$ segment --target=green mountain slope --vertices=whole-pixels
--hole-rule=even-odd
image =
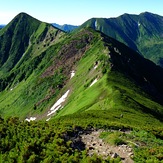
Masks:
[[[37,97],[37,93],[32,96],[31,95],[34,90],[36,90],[31,87],[35,87],[37,78],[44,67],[45,69],[50,62],[49,58],[51,57],[50,55],[45,57],[46,53],[47,52],[43,52],[53,44],[58,42],[60,37],[65,34],[63,32],[53,27],[52,25],[41,22],[24,13],[21,13],[12,20],[1,32],[1,43],[2,47],[0,55],[1,55],[1,65],[0,70],[1,74],[0,81],[0,91],[6,90],[2,93],[6,96],[1,95],[2,100],[1,103],[1,109],[6,109],[6,107],[12,109],[11,113],[14,112],[21,115],[22,113],[17,110],[25,106],[24,110],[27,110],[28,114],[30,106],[34,107],[34,103],[30,100],[38,102],[38,98],[40,99],[46,92]],[[33,72],[36,68],[40,69],[36,73]],[[12,92],[12,91],[16,86],[18,88]],[[8,34],[11,29],[10,36]],[[33,89],[32,93],[29,89]],[[40,64],[40,67],[37,66]],[[17,103],[14,102],[17,101]]]
[[[56,115],[59,116],[81,112],[89,110],[102,111],[117,111],[118,115],[131,109],[144,112],[150,113],[155,116],[159,119],[162,119],[163,113],[162,105],[158,105],[153,101],[156,101],[161,104],[162,102],[162,95],[163,89],[162,84],[163,80],[160,74],[163,74],[163,70],[159,67],[149,61],[144,59],[135,52],[130,49],[129,48],[113,39],[106,36],[98,33],[97,36],[97,40],[92,48],[86,52],[85,57],[80,60],[77,69],[76,74],[73,79],[69,83],[73,93],[70,96],[67,105]],[[91,83],[97,78],[97,83],[90,87]],[[99,68],[93,69],[96,62]],[[81,70],[85,69],[85,71]],[[151,73],[153,74],[151,77]]]
[[[67,34],[55,28],[50,25],[39,21],[26,14],[22,13],[1,31],[2,44],[5,48],[6,42],[10,42],[16,53],[4,53],[8,55],[8,60],[2,60],[0,82],[0,133],[1,137],[0,142],[0,159],[4,162],[69,162],[103,162],[107,162],[111,160],[110,155],[106,158],[97,155],[89,156],[81,139],[83,133],[89,134],[94,130],[103,129],[101,135],[105,139],[112,140],[116,146],[125,144],[132,147],[134,155],[132,159],[137,162],[154,161],[158,162],[162,159],[163,117],[163,69],[152,62],[146,59],[122,43],[100,32],[95,31],[91,28],[86,28]],[[6,37],[7,29],[16,24],[17,28],[22,28],[20,21],[24,16],[25,22],[30,19],[28,26],[23,26],[24,30],[33,29],[31,34],[28,32],[21,33],[17,40],[16,34],[13,40],[9,39],[13,37]],[[24,37],[24,33],[29,37],[27,46],[23,46],[23,53],[19,53],[21,39],[19,37]],[[118,157],[114,162],[119,162],[124,159]],[[30,23],[38,25],[36,29]],[[13,41],[18,43],[13,45]],[[12,59],[9,63],[10,56]],[[32,122],[27,122],[36,119]],[[18,24],[14,22],[17,20]]]
[[[87,21],[82,25],[81,24],[81,28],[86,27],[91,27],[96,30],[100,31],[111,37],[112,37],[121,42],[126,44],[126,45],[142,54],[145,58],[149,59],[162,67],[163,49],[162,51],[163,42],[163,38],[162,34],[163,28],[162,16],[146,12],[139,15],[135,15],[125,14],[116,18],[108,18],[110,19],[102,18],[93,18]]]
[[[29,35],[28,46],[22,55],[19,60],[13,53],[9,57],[13,58],[12,68],[9,72],[3,70],[6,64],[12,62],[8,59],[1,68],[3,73],[1,79],[0,108],[1,113],[3,116],[7,116],[11,115],[23,117],[27,116],[37,116],[37,119],[50,117],[56,113],[48,115],[49,110],[52,106],[66,91],[70,92],[65,103],[65,108],[58,112],[57,117],[87,110],[111,109],[120,108],[127,110],[131,108],[134,108],[144,112],[148,112],[160,120],[162,117],[162,94],[163,90],[162,83],[162,78],[163,70],[147,60],[144,59],[136,53],[124,45],[105,35],[90,29],[82,29],[81,31],[70,34],[65,34],[57,29],[53,28],[51,25],[39,22],[26,14],[20,14],[1,32],[5,35],[8,28],[14,24],[18,18],[18,25],[23,16],[26,20],[31,19],[32,24],[39,24],[34,32]],[[71,79],[71,71],[75,71],[75,76]],[[21,49],[18,43],[18,46],[15,45],[15,49]],[[97,82],[91,88],[90,86],[92,82]],[[20,43],[20,41],[15,38],[14,42]],[[20,23],[18,30],[22,28]],[[30,23],[27,29],[30,29]],[[16,54],[20,54],[18,50]]]
[[[1,46],[0,53],[0,58],[1,56],[0,65],[0,70],[1,76],[13,69],[16,65],[23,57],[25,58],[29,57],[30,54],[33,48],[35,52],[33,55],[37,55],[36,53],[40,53],[42,49],[46,46],[49,46],[50,42],[52,42],[54,38],[54,28],[49,24],[43,23],[24,13],[21,13],[15,17],[7,26],[0,31],[0,48]],[[35,45],[36,43],[37,48],[36,50]]]
[[[14,18],[14,20],[9,23],[5,28],[1,30],[0,35],[1,49],[0,53],[1,59],[0,68],[1,66],[1,72],[7,72],[12,69],[22,56],[28,46],[30,37],[33,33],[38,27],[41,22],[37,21],[23,13],[21,13],[21,14]],[[23,36],[22,34],[23,32]]]

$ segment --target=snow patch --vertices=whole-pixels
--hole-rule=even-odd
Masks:
[[[95,22],[95,28],[97,28],[97,19]]]
[[[49,116],[56,112],[61,106],[62,105],[60,105],[55,108],[55,109],[48,112],[47,116]]]
[[[61,105],[66,99],[68,95],[70,90],[68,90],[57,102],[53,105],[47,115],[48,116],[49,116],[57,111],[62,105]]]
[[[120,55],[121,55],[121,52],[119,50],[119,48],[118,50],[115,46],[114,49],[114,51]]]
[[[71,75],[70,79],[75,76],[75,71],[73,71],[75,70],[71,71]]]
[[[24,119],[29,122],[32,121],[36,120],[36,117],[32,117]]]
[[[97,69],[98,65],[96,65],[95,64],[94,69]]]
[[[94,69],[97,69],[98,65],[98,61],[97,60],[94,64]]]
[[[48,121],[52,118],[51,117],[47,119],[45,120]]]
[[[90,87],[96,83],[98,81],[97,78],[90,84]]]
[[[138,24],[139,27],[141,25],[139,21]]]

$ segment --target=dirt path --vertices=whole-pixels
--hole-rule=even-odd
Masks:
[[[100,130],[98,131],[93,131],[93,132],[89,134],[85,134],[81,135],[82,141],[86,145],[86,149],[88,149],[88,153],[91,157],[95,152],[97,155],[101,155],[105,158],[107,158],[109,155],[112,158],[117,158],[119,156],[121,159],[123,163],[131,163],[135,162],[130,158],[133,156],[133,151],[131,147],[127,145],[123,144],[118,146],[112,146],[107,143],[105,143],[101,138],[100,140],[99,136],[101,132]]]

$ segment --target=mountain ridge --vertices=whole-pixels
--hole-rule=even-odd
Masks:
[[[7,72],[7,71],[12,69],[17,63],[27,49],[30,45],[30,40],[34,32],[38,30],[38,35],[39,33],[39,29],[41,33],[42,32],[39,36],[35,36],[35,37],[39,37],[35,39],[43,39],[48,31],[48,29],[52,28],[52,25],[44,23],[36,19],[25,13],[20,13],[5,27],[4,27],[0,33],[1,37],[1,43],[2,41],[1,48],[1,58],[2,58],[0,66],[0,70]],[[4,44],[3,46],[3,39],[5,43],[5,41],[6,37],[8,40],[8,44]],[[14,48],[19,48],[18,52],[17,50],[16,52]],[[22,38],[22,32],[24,33],[24,34]],[[19,37],[19,39],[17,38],[14,37]],[[16,42],[14,41],[19,40]],[[39,40],[38,41],[37,43],[39,43]],[[14,33],[12,32],[13,30],[14,32]],[[21,46],[21,50],[20,48]],[[11,52],[11,56],[10,54]]]
[[[107,70],[109,75],[111,73],[114,77],[114,72],[120,75],[122,79],[126,77],[128,78],[126,79],[131,81],[142,89],[147,93],[151,94],[152,97],[156,97],[153,100],[158,97],[158,98],[161,104],[161,102],[163,89],[161,87],[162,79],[160,78],[160,74],[163,74],[163,72],[162,68],[161,68],[150,61],[144,59],[136,53],[133,51],[129,50],[129,48],[124,46],[124,45],[111,38],[109,38],[102,34],[102,37],[105,43],[104,43],[106,47],[109,47],[108,60],[110,61],[105,61],[102,69],[103,73]],[[156,69],[158,69],[160,73],[154,73],[156,76],[150,79],[151,74],[146,72],[151,69],[152,70],[151,72]],[[67,104],[70,106],[65,106],[70,109],[71,109],[73,104],[75,106],[73,103],[77,103],[74,98],[74,102]],[[160,93],[157,94],[154,90],[160,89]],[[109,80],[113,80],[116,84],[116,79],[117,81],[119,80],[115,78],[111,79]],[[65,111],[67,109],[63,109],[63,112],[61,109],[61,116]],[[95,79],[101,80],[99,76]],[[76,78],[76,80],[82,80],[80,77],[80,79]],[[155,80],[159,82],[154,84]],[[108,78],[109,79],[110,78],[108,74]],[[163,114],[160,114],[160,118],[161,116]],[[127,55],[125,57],[124,53],[125,54]],[[120,80],[119,82],[122,84]],[[90,98],[89,96],[86,98]],[[99,64],[99,61],[95,61],[98,62]],[[96,89],[98,90],[97,86]],[[118,45],[118,47],[115,46]],[[102,82],[101,85],[103,85]],[[158,87],[158,88],[155,87],[159,86]],[[78,86],[77,89],[79,89]],[[77,93],[80,94],[80,93],[81,92]],[[103,100],[106,98],[102,97],[104,98]],[[131,53],[132,55],[129,54]],[[85,97],[80,97],[83,98]],[[77,110],[77,105],[76,108]],[[159,117],[159,112],[158,115]]]
[[[114,38],[119,41],[126,44],[126,45],[140,53],[146,58],[151,60],[157,64],[161,66],[162,66],[162,50],[161,46],[163,41],[162,34],[163,29],[162,16],[161,16],[147,12],[138,15],[126,14],[124,14],[116,18],[94,18],[90,19],[81,25],[81,28],[86,27],[91,27],[96,30],[98,30],[104,33],[109,36]]]
[[[159,162],[162,160],[163,144],[163,80],[163,69],[122,43],[104,34],[89,27],[82,28],[69,33],[66,33],[51,25],[37,20],[25,14],[20,14],[10,23],[4,29],[0,30],[0,45],[3,45],[3,49],[0,49],[0,124],[0,157],[3,162],[100,162],[118,162],[128,160],[138,162]],[[114,153],[104,149],[106,157],[99,154],[95,147],[103,149],[105,143],[107,147],[113,145],[118,149]],[[87,135],[91,136],[91,133],[96,133],[96,137],[100,142],[99,144],[92,139],[86,143],[82,140]],[[128,151],[125,157],[121,156],[119,150],[124,150],[124,147]],[[3,51],[4,49],[9,47],[9,51]],[[117,158],[112,158],[113,154],[116,155]],[[8,57],[3,59],[4,55]]]
[[[89,77],[89,72],[85,77],[88,75],[87,80],[91,77],[91,81],[102,77],[105,73],[109,71],[113,72],[113,70],[118,73],[125,75],[130,80],[135,83],[148,94],[150,94],[153,100],[158,102],[161,104],[163,91],[161,74],[163,74],[162,69],[154,65],[153,63],[141,58],[138,54],[131,50],[126,46],[115,40],[101,33],[96,32],[88,28],[84,28],[77,32],[74,32],[69,35],[53,27],[49,24],[43,23],[33,18],[26,14],[22,13],[14,18],[9,25],[5,27],[1,33],[1,35],[8,33],[8,31],[15,23],[21,30],[22,27],[29,29],[29,26],[24,26],[22,22],[29,19],[31,24],[33,21],[34,27],[28,35],[28,38],[24,49],[20,56],[20,59],[17,59],[17,56],[12,56],[12,60],[17,63],[10,69],[3,71],[4,64],[1,68],[2,73],[7,75],[1,77],[1,91],[9,90],[9,89],[16,93],[13,88],[17,87],[17,84],[24,85],[23,80],[28,85],[26,82],[30,82],[33,81],[32,87],[28,86],[32,91],[37,90],[44,86],[49,81],[44,92],[38,96],[36,92],[32,95],[38,97],[33,100],[28,97],[31,93],[23,87],[21,91],[22,96],[29,98],[29,102],[31,100],[30,108],[35,112],[39,108],[46,108],[44,103],[48,103],[51,98],[52,102],[54,97],[56,98],[58,93],[63,90],[69,82],[69,76],[71,71],[77,66],[76,64],[85,56],[89,61],[91,65],[97,63],[101,65],[98,74],[96,71],[92,71],[93,74]],[[102,56],[99,52],[100,47],[102,52],[108,48],[110,54],[106,54],[106,51]],[[21,44],[13,44],[12,46],[19,49]],[[95,40],[99,40],[98,42],[100,46],[98,50]],[[22,42],[18,38],[14,37],[14,41]],[[90,62],[91,57],[86,57],[88,52],[93,58]],[[93,56],[89,51],[93,51],[94,50],[96,55]],[[80,84],[85,86],[83,91],[87,88],[86,84]],[[153,71],[153,77],[149,76]],[[53,77],[57,81],[53,83]],[[27,35],[24,31],[22,35]],[[20,54],[17,50],[15,54]],[[54,86],[50,87],[50,82]],[[49,94],[45,91],[49,89]],[[9,74],[5,74],[8,70]],[[16,37],[19,32],[16,32]],[[89,67],[88,73],[91,69]],[[22,93],[26,91],[29,93]],[[48,65],[46,62],[49,61]],[[33,75],[36,74],[36,77]],[[9,59],[8,63],[10,63]],[[57,89],[57,93],[55,93]]]

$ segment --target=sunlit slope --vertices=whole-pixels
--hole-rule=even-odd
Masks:
[[[41,119],[45,119],[53,117],[60,117],[65,115],[78,114],[85,114],[88,112],[97,112],[97,115],[104,111],[110,112],[118,116],[127,112],[131,112],[132,115],[136,114],[142,117],[146,114],[150,117],[151,115],[155,119],[161,120],[163,109],[162,110],[163,89],[162,82],[163,70],[158,66],[140,56],[140,55],[123,44],[105,35],[90,28],[84,28],[78,31],[68,34],[66,34],[48,24],[37,21],[39,22],[37,27],[30,36],[27,48],[18,61],[14,56],[12,56],[17,62],[13,65],[12,69],[3,69],[6,64],[11,62],[7,61],[1,68],[2,75],[0,79],[1,80],[0,105],[0,113],[2,117],[13,116],[18,116],[23,118],[35,116],[37,120]],[[49,111],[52,107],[68,90],[68,94],[58,110],[49,113]],[[24,16],[33,20],[32,18],[25,14]],[[15,48],[21,49],[21,45],[17,47],[15,44]],[[6,31],[3,30],[2,34],[5,35]],[[74,76],[70,77],[72,72],[74,72]],[[19,15],[20,20],[23,18]],[[4,29],[10,28],[8,26]]]
[[[107,114],[111,113],[119,116],[124,113],[129,112],[133,116],[137,114],[143,118],[144,114],[151,115],[161,120],[163,116],[162,97],[163,88],[161,82],[162,84],[162,79],[161,75],[163,72],[162,68],[159,67],[147,60],[142,57],[135,52],[119,42],[100,33],[95,33],[99,38],[91,49],[87,51],[84,57],[79,61],[78,66],[75,71],[76,71],[75,75],[69,82],[67,88],[71,90],[71,94],[65,107],[59,111],[56,116],[57,117],[74,113],[79,114],[87,114],[87,111],[94,111],[100,115],[100,111],[101,112],[107,111]],[[85,113],[82,112],[86,111]]]
[[[49,24],[42,22],[24,13],[21,13],[15,17],[11,22],[0,31],[0,47],[1,45],[0,54],[1,59],[0,62],[0,68],[1,76],[5,76],[5,71],[6,73],[11,72],[11,71],[15,66],[19,67],[22,61],[22,60],[26,60],[37,55],[38,55],[54,42],[54,40],[59,32],[57,31],[60,31]]]
[[[146,58],[149,59],[162,67],[163,65],[163,38],[162,34],[163,30],[163,25],[162,16],[146,12],[139,15],[125,14],[116,18],[93,18],[85,22],[80,28],[86,27],[90,27],[98,31],[100,31],[111,37],[115,38],[117,40],[125,44],[136,51],[137,51]]]
[[[0,152],[0,157],[3,162],[64,162],[98,162],[117,162],[124,159],[119,157],[114,160],[110,156],[106,159],[99,155],[88,156],[89,148],[96,153],[96,150],[93,139],[89,139],[86,143],[93,144],[87,149],[81,137],[90,136],[91,132],[95,132],[98,139],[98,133],[104,138],[98,147],[103,148],[103,144],[111,146],[107,143],[113,142],[118,152],[120,147],[131,148],[127,155],[132,152],[134,162],[158,162],[162,160],[163,116],[163,69],[152,62],[146,59],[125,45],[106,35],[91,28],[83,28],[72,33],[67,34],[55,28],[48,24],[36,20],[25,13],[18,15],[18,24],[13,20],[19,31],[22,27],[20,22],[25,21],[38,22],[37,29],[29,25],[23,27],[25,32],[29,28],[35,29],[31,32],[32,34],[27,33],[29,40],[27,47],[21,45],[21,38],[24,38],[24,31],[17,39],[16,35],[13,40],[18,43],[12,45],[16,53],[7,52],[2,50],[0,54],[2,58],[1,62],[0,91]],[[6,37],[6,30],[14,23],[10,23],[1,34],[2,43],[4,47],[10,42],[12,37]],[[9,59],[3,60],[4,53]],[[20,57],[17,58],[16,52]],[[2,39],[5,37],[6,42]],[[19,51],[22,47],[23,51]],[[109,151],[103,150],[111,154]]]
[[[2,29],[0,33],[1,45],[1,50],[0,54],[1,58],[0,63],[1,61],[0,73],[1,71],[0,84],[0,89],[1,91],[0,96],[1,100],[0,105],[0,110],[1,114],[6,116],[11,115],[23,116],[30,112],[31,109],[34,108],[41,103],[40,101],[45,99],[49,99],[52,95],[53,89],[50,89],[51,84],[52,83],[48,84],[52,79],[47,80],[45,85],[45,80],[40,81],[38,79],[48,66],[53,62],[49,60],[54,56],[53,48],[46,52],[46,51],[51,45],[56,44],[61,40],[61,38],[65,33],[55,28],[49,24],[39,21],[28,15],[24,13],[21,13],[14,18],[6,27]],[[53,50],[50,52],[48,51]],[[50,90],[48,93],[49,88]]]
[[[0,111],[2,116],[17,116],[25,118],[27,116],[37,115],[40,119],[40,114],[44,114],[53,104],[57,98],[63,94],[67,82],[70,78],[70,74],[73,68],[77,66],[78,62],[83,56],[87,50],[91,48],[97,39],[92,32],[88,30],[84,30],[78,33],[70,35],[71,34],[66,34],[59,30],[48,25],[50,24],[41,23],[38,29],[34,32],[30,38],[30,44],[23,55],[19,60],[15,66],[7,73],[3,73],[1,80],[0,107]],[[47,29],[45,34],[43,28]]]

